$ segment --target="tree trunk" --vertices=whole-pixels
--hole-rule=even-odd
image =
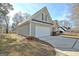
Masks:
[[[6,32],[7,34],[8,32],[8,25],[7,23]]]
[[[6,16],[5,15],[5,20],[4,18],[6,25],[6,33],[8,33],[9,25],[8,17]]]

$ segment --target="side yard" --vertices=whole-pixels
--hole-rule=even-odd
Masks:
[[[51,46],[47,44],[46,44],[43,42],[36,40],[39,38],[29,37],[24,37],[16,34],[10,33],[11,34],[6,34],[0,35],[0,55],[7,56],[52,56],[56,55],[56,53],[54,49],[55,48]]]

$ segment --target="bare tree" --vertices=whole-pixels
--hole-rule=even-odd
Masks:
[[[9,22],[8,24],[9,20],[9,17],[7,15],[11,9],[12,10],[13,10],[13,6],[9,3],[0,3],[0,13],[1,19],[5,21],[6,27],[6,33],[8,33],[8,28]]]
[[[27,13],[22,13],[21,11],[17,13],[16,13],[12,19],[13,20],[12,29],[14,30],[15,29],[17,24],[28,18],[28,17],[31,15],[26,12]]]
[[[79,32],[79,3],[74,3],[76,4],[71,4],[70,10],[69,11],[70,15],[67,17],[72,21],[70,22],[74,21],[73,22],[72,26],[73,24],[72,28],[73,27],[71,30],[75,32]]]
[[[70,14],[69,18],[73,21],[74,21],[75,26],[78,27],[79,25],[79,3],[75,3],[77,4],[72,4],[71,8],[70,9],[71,16]]]
[[[19,12],[15,14],[12,19],[13,20],[15,24],[17,24],[23,20],[24,19],[22,15],[22,12]]]

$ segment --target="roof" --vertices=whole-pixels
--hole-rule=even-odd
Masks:
[[[19,26],[27,22],[27,21],[31,21],[33,16],[39,12],[43,10],[47,10],[48,13],[47,7],[44,7],[38,11],[31,16],[19,23],[17,26]],[[52,18],[51,17],[51,19],[52,19]]]
[[[16,25],[19,26],[25,23],[26,22],[31,20],[31,16],[29,17],[18,24]]]

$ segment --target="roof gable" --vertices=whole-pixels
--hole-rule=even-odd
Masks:
[[[45,7],[41,9],[35,13],[31,16],[26,19],[22,22],[17,25],[19,26],[27,22],[27,21],[31,21],[33,19],[45,22],[52,23],[53,23],[52,19],[48,11],[47,7]],[[43,15],[44,20],[42,20],[42,13]],[[46,19],[46,15],[47,17],[47,22]]]
[[[45,7],[41,9],[31,16],[31,19],[33,19],[46,22],[52,23],[52,19],[47,8],[48,7]],[[42,20],[42,16],[43,14],[43,18]],[[47,19],[46,20],[46,18],[47,18]]]

